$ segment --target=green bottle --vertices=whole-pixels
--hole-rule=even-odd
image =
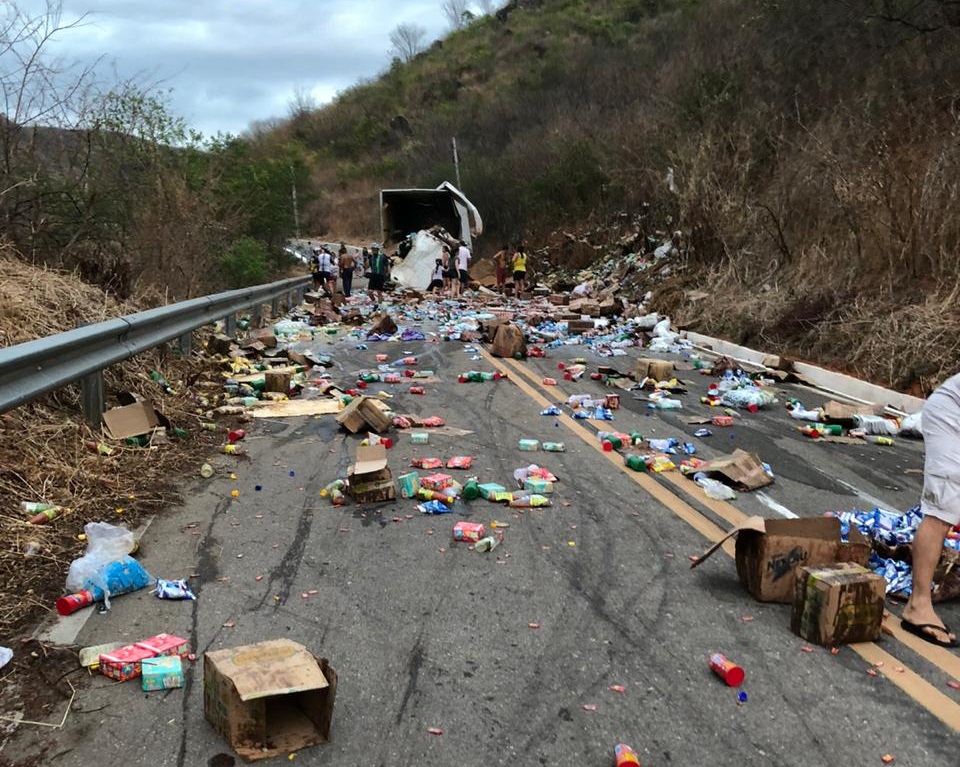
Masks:
[[[478,481],[475,479],[470,479],[466,484],[463,491],[464,499],[468,501],[474,500],[480,496]]]
[[[628,455],[625,459],[625,465],[632,470],[639,472],[644,472],[648,469],[646,463],[642,457],[638,455]]]

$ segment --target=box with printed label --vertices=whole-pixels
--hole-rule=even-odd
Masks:
[[[420,482],[422,487],[427,489],[440,491],[453,485],[454,480],[452,476],[440,473],[421,478]]]
[[[188,654],[187,640],[167,633],[162,633],[136,643],[136,646],[153,651],[156,656],[184,656]]]
[[[178,655],[167,655],[144,659],[141,663],[142,673],[142,691],[148,691],[181,688],[183,683],[182,658]]]
[[[455,541],[478,542],[485,534],[485,528],[483,524],[460,521],[455,524],[453,530],[453,538]]]
[[[106,653],[100,655],[100,670],[102,674],[118,681],[126,681],[141,676],[141,664],[144,659],[153,657],[157,654],[153,650],[135,645],[128,645],[117,650]]]
[[[553,493],[554,489],[553,483],[539,478],[528,477],[524,481],[523,489],[532,493],[543,494],[548,494]]]

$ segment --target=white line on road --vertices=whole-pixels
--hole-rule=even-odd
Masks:
[[[762,503],[775,512],[788,519],[795,519],[799,516],[786,507],[779,503],[763,492],[757,492],[755,497]]]

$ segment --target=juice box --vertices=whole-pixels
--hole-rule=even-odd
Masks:
[[[485,528],[483,524],[463,521],[459,521],[454,525],[453,532],[453,540],[457,541],[478,542],[485,534]]]
[[[152,650],[135,645],[128,645],[117,650],[102,654],[100,658],[100,672],[110,678],[120,681],[126,681],[141,675],[141,664],[143,660],[154,657],[156,653]]]
[[[168,655],[144,659],[141,663],[142,673],[142,687],[143,691],[161,690],[178,688],[183,686],[182,658],[178,655]]]
[[[538,440],[526,439],[520,439],[518,444],[521,451],[538,451],[540,444]]]

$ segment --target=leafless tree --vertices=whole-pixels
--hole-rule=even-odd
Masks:
[[[423,49],[423,42],[426,35],[426,29],[416,24],[410,23],[401,23],[390,33],[389,38],[392,45],[392,50],[402,61],[410,61]]]
[[[474,17],[470,10],[470,0],[445,0],[441,5],[441,10],[453,30],[462,29]]]

